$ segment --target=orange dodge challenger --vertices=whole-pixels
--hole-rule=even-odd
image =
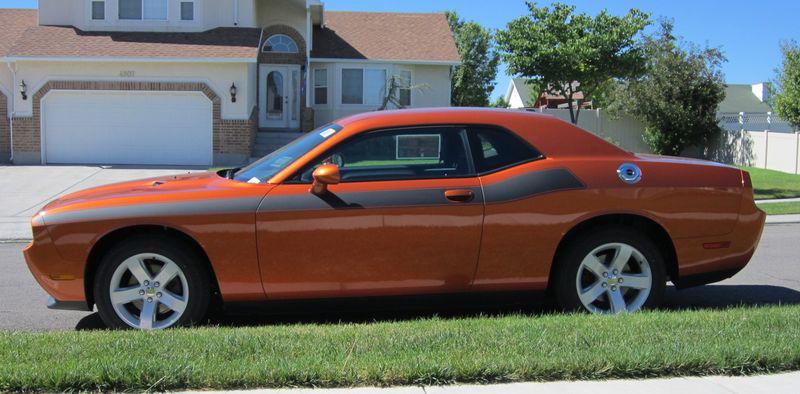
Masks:
[[[681,288],[722,280],[741,270],[755,253],[766,215],[755,206],[749,173],[713,162],[632,154],[555,117],[519,111],[468,109],[429,109],[370,113],[350,117],[309,133],[246,168],[142,180],[99,187],[64,196],[45,206],[32,220],[34,241],[24,251],[31,272],[50,295],[49,308],[90,311],[95,305],[107,326],[118,328],[157,329],[188,325],[203,319],[211,304],[275,300],[478,292],[546,290],[563,309],[605,313],[632,312],[659,304],[668,279]]]

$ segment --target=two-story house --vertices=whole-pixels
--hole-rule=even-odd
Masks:
[[[387,81],[398,81],[398,89],[390,89],[404,107],[450,106],[451,67],[460,61],[444,14],[331,12],[318,0],[40,0],[38,10],[0,9],[0,109],[0,160],[23,164],[73,164],[233,165],[241,163],[266,151],[272,140],[286,139],[286,133],[306,131],[345,115],[378,109],[387,95]]]

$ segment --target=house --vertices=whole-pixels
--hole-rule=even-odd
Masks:
[[[387,80],[401,81],[397,96],[405,107],[450,106],[450,68],[460,60],[444,14],[331,12],[318,0],[39,0],[39,10],[0,9],[0,109],[0,150],[0,160],[9,158],[18,164],[73,164],[237,165],[309,130],[343,116],[378,109],[387,93]]]
[[[739,131],[743,129],[751,131],[767,131],[786,133],[794,133],[795,129],[790,123],[776,116],[773,109],[769,103],[769,84],[762,82],[753,84],[727,84],[725,90],[725,99],[719,104],[718,114],[723,128],[730,131]]]
[[[547,92],[535,92],[533,88],[527,83],[527,79],[523,78],[513,78],[510,82],[504,97],[505,102],[513,109],[530,108],[566,108],[568,102],[565,97]],[[584,96],[582,92],[576,92],[573,98],[575,100],[583,100]],[[584,107],[588,106],[584,103]],[[577,85],[577,82],[573,84]]]

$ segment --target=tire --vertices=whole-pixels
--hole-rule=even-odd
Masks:
[[[556,263],[557,272],[554,278],[554,293],[557,304],[565,311],[582,311],[599,314],[611,314],[633,312],[658,306],[662,300],[666,283],[665,264],[661,253],[653,241],[634,229],[626,227],[612,227],[607,229],[591,231],[583,234],[569,244],[566,251]],[[631,256],[626,260],[625,255]]]
[[[134,236],[123,241],[111,248],[102,259],[94,282],[94,294],[100,317],[110,329],[162,329],[195,325],[206,316],[211,296],[210,275],[203,262],[203,258],[183,242],[172,238],[151,236]]]

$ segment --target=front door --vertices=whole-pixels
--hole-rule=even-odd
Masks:
[[[300,99],[299,95],[300,85],[300,66],[294,65],[260,65],[259,98],[260,107],[259,114],[259,126],[263,128],[278,128],[282,129],[299,127]]]
[[[289,180],[279,185],[267,195],[257,211],[258,250],[264,286],[268,299],[368,296],[458,292],[468,289],[476,269],[484,210],[482,189],[468,158],[464,129],[455,127],[430,128],[380,131],[343,143]],[[322,162],[338,163],[343,182],[329,187],[329,193],[319,196],[309,193],[311,171]]]

